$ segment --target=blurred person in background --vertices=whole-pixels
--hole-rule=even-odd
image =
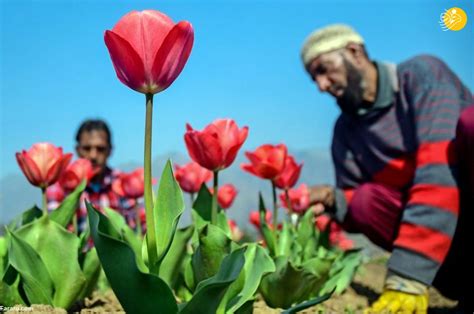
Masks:
[[[416,56],[398,65],[370,60],[362,36],[348,25],[334,24],[317,30],[310,34],[303,45],[301,56],[306,70],[320,91],[334,97],[341,112],[335,124],[332,145],[332,157],[336,172],[336,186],[321,185],[311,187],[310,200],[318,213],[325,212],[331,214],[347,231],[363,233],[375,244],[391,252],[383,293],[368,311],[373,312],[387,311],[409,313],[425,313],[428,307],[428,286],[434,286],[447,297],[458,300],[460,308],[470,309],[467,298],[467,273],[469,269],[461,251],[472,248],[466,228],[468,211],[474,208],[474,105],[472,93],[441,59],[427,55]]]
[[[58,183],[47,189],[48,203],[49,210],[56,209],[67,194],[71,193],[78,184],[84,179],[89,180],[81,199],[77,214],[77,226],[79,234],[87,228],[87,211],[84,200],[87,200],[98,209],[102,209],[108,207],[116,210],[124,216],[131,227],[135,228],[135,211],[134,209],[138,202],[136,197],[129,197],[123,193],[121,186],[121,179],[124,175],[120,170],[111,168],[108,164],[108,160],[111,155],[113,149],[111,132],[105,121],[97,119],[90,119],[83,122],[79,127],[76,134],[76,152],[79,159],[74,162],[65,170]]]

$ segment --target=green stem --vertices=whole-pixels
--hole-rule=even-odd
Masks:
[[[276,231],[278,226],[278,209],[276,191],[276,187],[274,182],[272,180],[272,187],[273,205],[273,225],[275,233],[276,235]]]
[[[146,111],[144,157],[144,194],[147,231],[147,247],[150,273],[158,274],[158,271],[156,263],[158,260],[158,256],[156,240],[156,233],[154,221],[153,208],[154,207],[153,203],[151,167],[151,153],[152,131],[153,98],[153,94],[146,94]]]
[[[217,203],[218,195],[218,171],[214,171],[213,176],[214,180],[213,181],[213,186],[212,203],[211,222],[214,225],[218,224],[217,223],[217,207],[218,201]]]
[[[48,215],[47,200],[46,192],[46,188],[42,188],[41,191],[42,189],[42,202],[43,216],[44,216]]]
[[[142,226],[140,218],[140,205],[136,199],[135,207],[134,205],[135,217],[136,229],[136,233],[141,239],[142,235]]]

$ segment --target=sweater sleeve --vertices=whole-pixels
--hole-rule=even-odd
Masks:
[[[400,74],[402,78],[401,92],[405,94],[413,112],[411,118],[415,126],[416,156],[415,172],[412,184],[408,192],[408,199],[403,213],[398,235],[394,243],[394,249],[388,265],[390,270],[428,285],[432,284],[438,270],[448,253],[456,227],[459,213],[459,192],[456,179],[455,158],[453,141],[457,122],[462,108],[472,101],[472,95],[449,68],[441,60],[428,56],[413,58],[401,67]]]

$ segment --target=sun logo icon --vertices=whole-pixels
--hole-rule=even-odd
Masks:
[[[467,15],[463,9],[456,7],[448,9],[441,13],[439,23],[443,31],[447,31],[449,30],[454,31],[458,31],[464,28],[467,22]]]

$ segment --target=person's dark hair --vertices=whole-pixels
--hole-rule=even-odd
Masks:
[[[112,141],[110,129],[105,121],[98,119],[89,119],[82,122],[76,134],[76,142],[79,144],[82,133],[86,132],[97,131],[103,131],[105,132],[107,136],[107,140],[109,147],[112,147]]]

